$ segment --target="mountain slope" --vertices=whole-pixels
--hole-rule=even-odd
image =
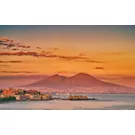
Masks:
[[[30,87],[57,87],[65,78],[66,80],[66,77],[58,75],[59,74],[55,74],[55,75],[50,76],[44,79],[28,85],[26,86]]]
[[[88,74],[84,73],[80,73],[75,75],[74,76],[68,77],[61,76],[57,74],[46,78],[40,81],[38,81],[34,83],[30,84],[24,87],[40,87],[51,88],[55,90],[67,91],[72,92],[80,92],[97,93],[135,93],[135,89],[124,86],[119,85],[102,81]]]

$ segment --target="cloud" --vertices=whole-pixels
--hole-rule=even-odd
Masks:
[[[96,63],[105,63],[101,61],[92,60],[88,59],[90,60],[85,60],[85,62]]]
[[[37,73],[37,72],[25,71],[0,71],[0,73]]]
[[[22,45],[18,45],[18,47],[23,48],[30,48],[30,46]]]
[[[98,63],[102,63],[104,62],[93,60],[90,59],[90,58],[82,56],[66,56],[62,55],[52,54],[51,52],[45,51],[40,52],[42,53],[34,52],[28,52],[24,51],[20,51],[18,52],[0,52],[0,56],[29,56],[38,57],[53,58],[60,59],[61,60],[72,61],[75,60],[73,61],[85,62]]]
[[[17,45],[17,43],[12,40],[11,40],[7,38],[0,38],[0,45],[6,46],[10,48],[11,47],[13,47]]]
[[[13,40],[11,40],[7,38],[0,38],[0,44],[1,46],[5,46],[4,50],[5,49],[9,49],[13,50],[26,49],[31,48],[31,47],[27,45],[23,45]],[[15,46],[16,48],[17,49],[14,48]]]
[[[0,63],[22,63],[22,61],[0,61]]]
[[[71,61],[72,60],[77,60],[88,59],[86,57],[74,56],[66,56],[56,55],[55,57],[65,60]]]
[[[55,51],[56,51],[60,48],[47,48],[50,49],[50,51],[45,51],[40,52],[40,53],[35,51],[31,51],[27,50],[28,51],[24,50],[27,49],[31,48],[31,46],[23,45],[7,38],[0,38],[0,45],[3,45],[4,47],[3,49],[9,50],[13,50],[9,52],[10,51],[6,52],[0,52],[0,56],[28,56],[41,57],[50,58],[54,58],[62,60],[70,61],[83,62],[98,63],[102,63],[104,62],[93,60],[89,59],[91,58],[86,57],[85,53],[79,53],[79,56],[67,56],[55,54],[54,55],[51,51],[52,50]],[[37,49],[41,49],[40,47],[36,47]],[[21,50],[19,51],[16,50]]]
[[[0,56],[13,56],[11,55],[15,56],[13,55],[20,56],[39,56],[37,52],[26,52],[20,51],[18,52],[0,52]]]
[[[95,67],[95,69],[99,69],[103,70],[105,68],[101,67]]]
[[[49,52],[44,51],[44,53],[30,52],[26,52],[21,51],[17,52],[0,52],[0,56],[8,55],[8,56],[12,55],[23,56],[29,56],[42,57],[53,58],[57,58],[69,60],[76,59],[88,59],[86,57],[74,56],[66,56],[60,55],[52,54]]]
[[[17,48],[12,48],[13,51],[21,50]]]
[[[6,42],[11,41],[7,38],[1,38],[0,36],[0,42]]]

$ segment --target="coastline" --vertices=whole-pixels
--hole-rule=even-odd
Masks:
[[[38,102],[43,101],[47,101],[60,100],[74,101],[86,101],[99,100],[95,98],[83,99],[67,99],[59,98],[61,99],[55,98],[51,98],[53,99],[45,100],[26,100],[22,101],[24,100],[20,101],[15,100],[17,101],[8,101],[0,102],[0,104],[9,103],[22,102],[30,102],[37,101]]]

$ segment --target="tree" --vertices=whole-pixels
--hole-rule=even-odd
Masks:
[[[0,94],[4,93],[3,92],[3,90],[0,90]]]
[[[26,94],[26,92],[27,91],[23,90],[23,94]]]

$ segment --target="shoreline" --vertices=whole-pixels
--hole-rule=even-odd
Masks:
[[[15,100],[17,101],[8,101],[0,102],[0,104],[9,103],[22,102],[27,102],[38,101],[36,102],[43,101],[50,101],[57,100],[61,100],[74,101],[91,101],[95,100],[93,101],[97,100],[95,101],[99,100],[94,98],[86,99],[69,99],[71,100],[67,99],[64,99],[60,98],[62,99],[54,98],[53,99],[47,100],[26,100],[22,101],[24,100],[20,101]]]

